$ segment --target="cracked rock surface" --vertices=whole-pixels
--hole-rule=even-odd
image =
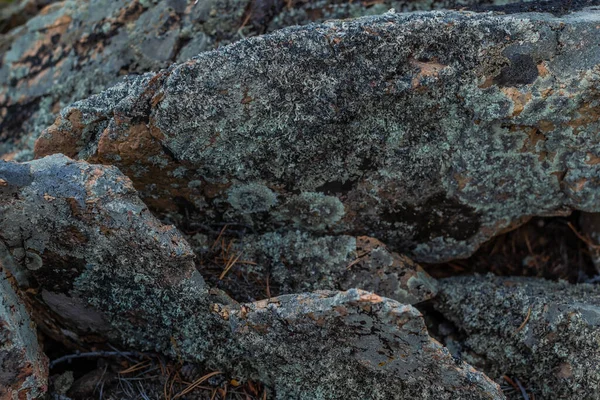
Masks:
[[[600,12],[589,9],[560,17],[539,13],[499,15],[452,12],[393,14],[291,28],[235,43],[156,73],[133,78],[64,109],[56,122],[36,142],[36,156],[58,153],[119,167],[132,181],[147,205],[157,212],[195,218],[206,224],[225,222],[245,224],[260,233],[296,229],[314,235],[369,235],[383,241],[393,251],[405,253],[418,261],[437,262],[470,255],[483,242],[535,215],[545,216],[569,213],[573,209],[597,213],[600,146],[596,134],[599,124],[597,96],[600,58]]]
[[[177,230],[158,221],[136,195],[130,180],[113,167],[71,160],[61,154],[26,163],[0,162],[0,248],[4,265],[22,289],[35,286],[37,290],[26,294],[26,302],[40,301],[75,337],[90,331],[140,350],[153,350],[192,361],[198,361],[242,379],[259,379],[272,389],[276,398],[336,399],[343,395],[355,398],[398,399],[414,396],[436,399],[455,398],[457,393],[464,399],[502,399],[503,395],[496,384],[467,364],[455,360],[446,349],[428,335],[422,316],[415,308],[357,289],[340,292],[326,291],[277,297],[252,303],[239,304],[219,290],[209,288],[195,268],[191,248]]]
[[[527,389],[534,392],[537,399],[600,399],[598,378],[600,361],[600,291],[597,285],[583,284],[573,285],[563,282],[557,283],[541,279],[517,277],[503,278],[490,276],[448,278],[440,281],[440,293],[435,302],[436,308],[459,328],[465,337],[459,350],[463,359],[486,371],[491,377],[500,378],[505,374],[527,382]]]

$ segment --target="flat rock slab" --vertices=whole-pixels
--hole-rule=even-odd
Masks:
[[[597,285],[558,283],[532,278],[500,278],[491,276],[465,277],[440,280],[440,294],[435,301],[435,306],[448,319],[456,324],[465,336],[463,343],[463,358],[484,369],[491,377],[500,378],[505,374],[522,382],[530,393],[534,391],[536,399],[600,399],[598,378],[600,370],[600,289]]]
[[[359,398],[398,399],[417,396],[452,400],[457,394],[466,399],[503,399],[500,388],[483,374],[452,357],[448,350],[428,335],[422,316],[415,308],[362,290],[334,291],[282,296],[240,305],[222,291],[208,287],[195,268],[191,247],[177,230],[158,221],[138,198],[130,180],[113,167],[74,161],[61,154],[26,163],[0,162],[0,254],[8,269],[23,288],[35,286],[40,294],[30,294],[77,338],[90,331],[100,336],[140,350],[152,350],[185,360],[199,362],[240,379],[259,379],[272,389],[276,398],[321,399]],[[377,242],[368,241],[371,252],[384,247]],[[380,265],[366,256],[362,262]]]
[[[498,15],[451,12],[394,14],[284,29],[269,35],[243,40],[153,75],[134,78],[63,110],[58,120],[36,143],[37,157],[59,152],[90,161],[116,165],[132,180],[146,203],[156,211],[197,219],[205,223],[242,223],[261,233],[293,229],[316,235],[368,235],[419,261],[436,262],[470,255],[481,243],[535,215],[565,214],[574,209],[599,212],[600,146],[597,137],[600,104],[597,98],[600,57],[600,12],[590,9],[559,17],[541,13]]]
[[[5,400],[20,399],[27,400],[40,398],[46,392],[48,383],[48,360],[38,343],[37,334],[34,323],[30,320],[27,310],[17,295],[0,261],[0,399]]]

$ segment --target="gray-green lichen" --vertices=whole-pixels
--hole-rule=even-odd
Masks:
[[[268,212],[277,202],[277,195],[267,187],[259,184],[254,183],[252,184],[240,185],[230,188],[228,192],[228,201],[235,210],[243,214],[248,214],[260,212]]]
[[[366,235],[380,239],[394,251],[405,253],[419,261],[436,262],[470,255],[482,242],[529,216],[563,214],[572,209],[598,212],[600,148],[596,133],[600,127],[600,105],[597,96],[600,81],[599,12],[590,8],[560,17],[542,13],[500,15],[450,11],[376,16],[289,28],[237,42],[126,85],[66,107],[57,121],[36,143],[37,156],[60,152],[97,162],[117,165],[133,181],[150,208],[158,212],[181,212],[181,207],[167,199],[186,199],[184,219],[195,218],[207,224],[244,223],[259,233],[278,231],[283,227],[325,235]],[[268,213],[246,213],[231,193],[240,185],[260,185],[278,198],[253,196]],[[94,130],[87,121],[99,115],[107,122]],[[183,166],[187,172],[177,177],[171,172]],[[136,150],[144,142],[144,154]],[[202,183],[190,189],[190,181]]]
[[[600,399],[598,377],[600,373],[600,291],[597,286],[586,284],[572,285],[565,282],[557,283],[534,278],[502,278],[490,276],[484,277],[461,277],[441,280],[440,294],[435,301],[435,307],[448,319],[457,325],[464,337],[459,350],[463,358],[486,371],[491,377],[500,379],[504,375],[519,379],[538,399]]]

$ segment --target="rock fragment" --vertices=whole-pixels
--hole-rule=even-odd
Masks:
[[[573,285],[563,282],[557,283],[535,278],[503,278],[490,276],[448,278],[440,281],[440,294],[435,301],[435,307],[448,319],[457,325],[464,334],[462,357],[487,372],[490,377],[500,378],[505,374],[512,378],[518,378],[538,399],[599,399],[600,350],[598,344],[600,340],[600,291],[597,285],[583,284]]]
[[[148,205],[157,212],[199,219],[205,224],[242,223],[261,233],[292,229],[318,235],[368,235],[382,240],[391,250],[409,255],[417,261],[436,262],[470,255],[481,243],[535,215],[545,216],[569,213],[573,209],[597,213],[599,193],[596,178],[599,168],[595,92],[600,81],[596,66],[600,63],[599,11],[590,8],[561,17],[541,13],[500,15],[448,12],[396,14],[283,29],[272,34],[240,41],[155,74],[137,78],[64,109],[56,123],[35,144],[37,157],[59,152],[95,162],[117,165],[131,179]]]
[[[24,399],[28,400],[40,398],[47,391],[48,379],[48,361],[39,344],[34,323],[30,319],[27,310],[15,291],[8,276],[0,264],[0,399],[6,400],[17,399]]]

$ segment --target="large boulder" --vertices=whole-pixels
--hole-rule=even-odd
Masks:
[[[600,346],[600,288],[596,285],[584,284],[574,285],[563,282],[557,283],[535,278],[503,277],[484,276],[448,278],[440,281],[440,294],[435,301],[435,307],[459,328],[460,334],[451,340],[462,342],[462,346],[455,346],[463,359],[473,363],[487,372],[491,377],[500,378],[504,375],[521,381],[524,390],[535,393],[535,399],[600,399],[600,393]]]
[[[470,255],[481,243],[535,215],[545,216],[569,213],[573,209],[595,212],[599,210],[600,145],[597,139],[600,36],[595,33],[600,22],[600,11],[588,9],[561,17],[540,13],[501,15],[448,12],[394,14],[291,28],[238,42],[155,74],[132,78],[100,94],[65,108],[56,122],[36,142],[36,156],[58,153],[118,167],[131,178],[146,203],[155,211],[184,222],[196,219],[207,225],[224,223],[243,224],[260,233],[295,229],[315,235],[369,235],[383,241],[393,251],[404,252],[418,261],[437,262]]]
[[[0,158],[24,161],[32,158],[33,143],[43,129],[52,124],[59,110],[73,102],[97,93],[120,80],[125,75],[161,70],[176,61],[184,61],[200,53],[237,40],[287,26],[337,18],[346,18],[383,13],[392,8],[398,11],[409,11],[492,3],[492,0],[440,0],[433,2],[426,0],[387,0],[374,2],[327,0],[310,1],[236,0],[160,0],[156,1],[130,0],[68,0],[55,2],[28,21],[37,8],[52,0],[22,0],[5,9],[0,8]],[[24,24],[4,34],[7,29],[19,24]],[[499,4],[508,0],[497,0]]]

